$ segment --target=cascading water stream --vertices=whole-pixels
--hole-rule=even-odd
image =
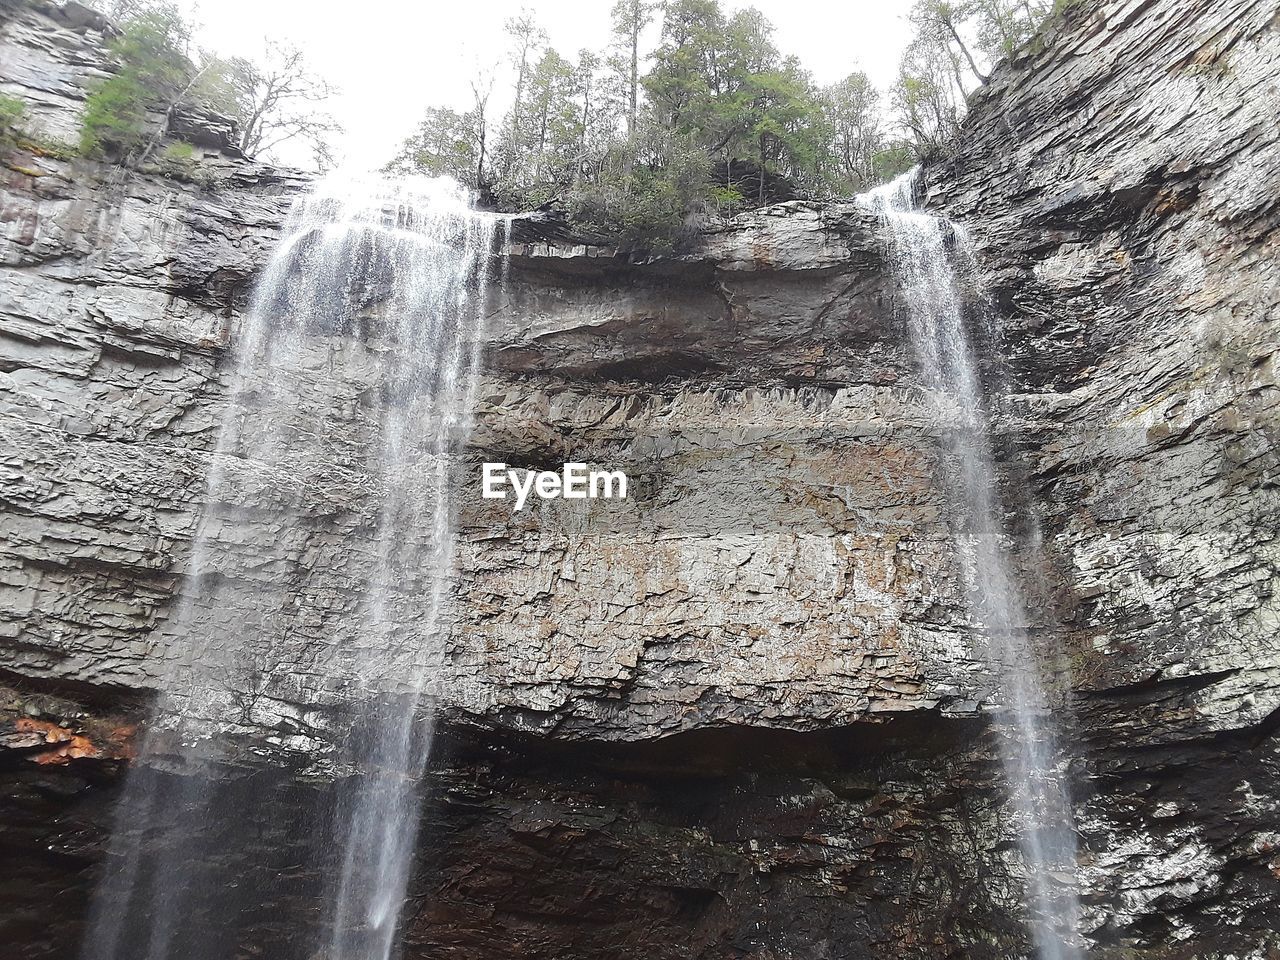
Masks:
[[[1009,538],[1003,526],[998,477],[981,377],[966,330],[961,280],[952,263],[972,263],[972,251],[962,228],[918,210],[915,201],[916,171],[864,196],[863,201],[886,225],[890,257],[917,360],[943,431],[949,463],[948,490],[960,514],[956,538],[964,569],[971,614],[989,642],[989,655],[1000,671],[1006,716],[999,725],[1002,756],[1027,872],[1027,896],[1035,951],[1042,960],[1077,960],[1083,955],[1078,945],[1078,901],[1074,885],[1076,843],[1072,811],[1063,776],[1056,767],[1057,745],[1052,714],[1041,679],[1041,665],[1028,637],[1026,603],[1015,579]]]
[[[208,506],[196,531],[187,581],[168,630],[178,653],[158,677],[161,695],[120,799],[107,874],[96,890],[85,960],[217,960],[234,955],[241,902],[227,893],[245,882],[225,873],[227,834],[252,861],[264,836],[310,829],[292,813],[262,813],[276,798],[253,794],[253,777],[226,774],[236,752],[246,744],[311,750],[317,740],[342,744],[329,766],[339,774],[339,801],[322,834],[312,839],[316,875],[332,876],[331,917],[323,932],[299,929],[284,936],[302,955],[347,960],[386,960],[392,950],[416,843],[422,778],[431,744],[433,689],[444,655],[440,614],[452,565],[450,477],[454,453],[467,430],[500,225],[510,221],[473,211],[467,194],[450,181],[386,181],[331,178],[295,203],[233,349],[229,397],[208,474]],[[319,738],[295,704],[322,704],[328,728]],[[252,814],[253,827],[209,837],[210,824]],[[327,527],[340,520],[364,540],[340,547]],[[156,825],[130,829],[140,817]]]

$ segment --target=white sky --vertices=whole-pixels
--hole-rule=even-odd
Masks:
[[[303,49],[314,69],[341,90],[328,107],[347,130],[335,153],[345,164],[362,169],[376,168],[389,160],[401,140],[414,128],[425,106],[435,104],[460,108],[470,105],[469,79],[479,66],[505,68],[506,38],[501,32],[504,20],[527,6],[548,33],[551,45],[571,59],[583,46],[600,51],[609,41],[609,0],[325,0],[181,0],[198,24],[197,43],[222,55],[259,55],[265,38],[290,41]],[[753,4],[775,25],[775,41],[782,54],[796,54],[820,84],[831,83],[859,67],[883,90],[891,82],[908,35],[905,16],[912,0],[758,0],[750,3],[721,0],[727,11]],[[499,71],[492,103],[500,109],[507,76]],[[306,154],[283,159],[306,165]]]

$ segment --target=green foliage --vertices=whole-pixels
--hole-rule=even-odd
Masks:
[[[787,61],[780,68],[751,73],[743,80],[748,104],[744,112],[743,150],[747,142],[757,149],[757,160],[762,171],[776,169],[798,183],[816,186],[820,180],[821,157],[830,138],[827,125],[807,77],[793,61]],[[762,176],[757,200],[764,201],[764,180]]]
[[[658,119],[675,133],[701,145],[713,157],[754,160],[762,169],[772,169],[803,182],[817,180],[819,155],[827,133],[816,93],[806,72],[793,58],[782,59],[772,43],[772,25],[757,11],[750,7],[727,18],[716,0],[675,0],[666,7],[661,44],[654,54],[654,67],[643,81]]]
[[[916,159],[911,144],[905,141],[900,140],[889,143],[874,153],[872,161],[871,183],[884,183],[892,180],[905,173],[915,165]]]
[[[879,181],[875,168],[875,157],[884,140],[883,123],[880,107],[880,96],[865,73],[857,71],[820,92],[819,107],[825,123],[828,138],[822,154],[824,176],[830,188],[839,193],[849,193],[864,190]]]
[[[603,60],[610,72],[604,85],[611,88],[625,117],[625,133],[628,140],[635,136],[638,126],[642,63],[641,36],[660,6],[658,0],[615,0],[611,13],[612,52]],[[580,56],[580,64],[587,59]],[[591,55],[598,65],[600,60]]]
[[[979,51],[991,62],[1014,56],[1035,34],[1042,23],[1062,4],[1070,3],[1075,0],[986,0],[968,0],[960,12],[970,24],[976,37]]]
[[[797,61],[778,52],[770,23],[755,8],[727,9],[720,0],[614,0],[610,46],[598,55],[584,50],[572,61],[549,46],[546,34],[527,11],[507,21],[512,107],[503,118],[488,118],[485,107],[493,82],[473,81],[474,107],[466,113],[434,106],[391,163],[389,170],[449,175],[486,191],[505,210],[559,205],[589,227],[623,245],[657,251],[674,249],[702,218],[732,214],[784,192],[812,196],[848,195],[897,176],[925,157],[947,150],[956,140],[968,93],[985,80],[991,62],[1024,44],[1053,0],[916,0],[910,17],[916,31],[892,89],[882,93],[859,70],[821,89]],[[661,16],[657,48],[642,50],[642,36],[655,15]]]
[[[479,119],[474,111],[462,113],[446,108],[430,107],[413,135],[403,142],[397,154],[385,169],[391,173],[416,173],[428,176],[448,176],[467,184],[476,185],[479,157]]]
[[[721,214],[730,215],[743,208],[746,202],[746,198],[740,190],[733,186],[713,186],[710,192],[711,200]]]
[[[18,135],[22,130],[23,120],[27,118],[27,105],[20,99],[0,93],[0,150],[8,150],[18,143]]]
[[[329,140],[341,127],[322,107],[334,91],[323,79],[312,71],[302,51],[288,44],[268,41],[258,59],[206,57],[190,91],[191,98],[236,121],[239,147],[248,156],[270,156],[272,149],[291,142],[309,144],[317,157],[327,154]]]
[[[157,6],[144,10],[126,23],[121,34],[110,42],[110,49],[121,65],[119,72],[99,83],[87,99],[81,127],[80,150],[87,155],[124,155],[145,143],[148,105],[167,106],[189,82],[193,68],[180,50],[187,38],[187,26],[174,7]]]
[[[642,82],[659,122],[678,134],[711,144],[721,138],[717,129],[735,112],[730,100],[735,91],[730,89],[729,78],[715,67],[725,55],[728,37],[723,15],[717,0],[672,0],[665,8],[662,30],[662,43],[653,55],[654,66]]]
[[[245,108],[242,98],[243,75],[252,67],[248,61],[239,57],[226,58],[212,55],[208,55],[203,58],[199,72],[193,81],[189,92],[191,99],[225,116],[239,120]]]
[[[148,118],[171,109],[180,99],[207,107],[237,122],[238,146],[246,155],[270,157],[282,144],[307,144],[320,170],[331,164],[330,138],[342,128],[322,107],[334,90],[310,68],[301,49],[267,39],[260,57],[220,57],[201,50],[198,71],[186,54],[191,45],[191,29],[174,0],[84,0],[121,29],[108,46],[120,66],[116,73],[94,87],[87,102],[80,139],[84,152],[113,159],[138,161],[156,137],[148,129]]]
[[[501,194],[517,198],[526,196],[535,204],[555,195],[575,180],[579,167],[579,157],[584,145],[584,79],[569,62],[554,50],[545,50],[528,71],[521,110],[505,128],[500,145],[502,181],[498,186]]]
[[[913,154],[920,159],[946,149],[956,139],[963,114],[965,90],[956,74],[959,69],[956,61],[944,55],[937,39],[921,33],[908,47],[904,53],[897,80],[890,94],[891,103],[907,136]]]
[[[569,194],[567,206],[572,217],[620,246],[655,253],[670,252],[693,232],[706,197],[709,165],[705,152],[686,141],[663,144],[661,164],[627,166],[626,154],[615,155],[608,169],[592,182],[582,182]]]
[[[194,149],[193,145],[184,141],[178,141],[168,145],[162,155],[164,160],[173,163],[183,164],[193,162],[194,158]]]
[[[21,99],[6,95],[0,94],[0,148],[8,149],[15,145],[26,115],[26,105]]]
[[[18,138],[22,146],[36,155],[61,160],[70,160],[79,155],[76,145],[57,139],[23,131]]]
[[[218,181],[214,169],[201,164],[195,148],[192,144],[184,141],[176,141],[168,144],[150,167],[151,171],[175,180],[194,183],[207,188],[213,187]]]
[[[26,116],[26,106],[24,101],[16,97],[0,94],[0,129],[8,131],[15,131],[20,128]]]
[[[144,138],[148,90],[135,78],[125,74],[118,74],[103,82],[88,98],[81,128],[80,151],[87,155],[101,154],[112,148],[124,151],[141,143]]]
[[[1046,41],[1046,35],[1049,31],[1050,27],[1068,16],[1071,11],[1081,6],[1084,0],[1054,0],[1047,14],[1037,26],[1026,45],[1026,49],[1032,53],[1037,54],[1043,51]]]

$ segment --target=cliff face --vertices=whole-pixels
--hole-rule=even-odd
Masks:
[[[476,423],[460,478],[459,549],[437,692],[445,724],[409,937],[413,955],[634,957],[1011,956],[1020,949],[1018,874],[985,712],[997,706],[997,679],[967,624],[935,436],[883,261],[878,225],[852,205],[791,202],[736,218],[684,258],[648,261],[512,238],[508,276],[492,302]],[[1154,0],[1075,5],[1041,47],[1004,68],[974,105],[960,157],[925,170],[931,199],[974,236],[999,335],[983,341],[1015,392],[996,426],[1010,491],[1021,491],[1034,621],[1070,706],[1086,925],[1100,956],[1263,956],[1280,918],[1275,720],[1280,690],[1275,523],[1277,104],[1280,34],[1263,3]],[[171,627],[229,386],[227,348],[240,331],[251,288],[302,178],[236,158],[209,132],[198,169],[118,170],[16,150],[4,170],[0,327],[3,452],[0,643],[7,780],[0,830],[15,879],[0,895],[0,930],[35,957],[67,954],[102,847],[117,762],[164,660],[184,657],[190,638]],[[256,942],[290,957],[287,925],[316,878],[267,883],[306,841],[284,837],[327,788],[291,776],[324,772],[329,719],[344,706],[334,652],[361,650],[349,613],[375,510],[364,464],[376,344],[353,342],[294,414],[299,435],[322,421],[333,456],[307,463],[302,442],[276,488],[242,490],[270,555],[247,555],[226,530],[219,592],[196,616],[202,642],[246,647],[229,728],[276,759],[224,785],[229,810],[271,793],[291,815],[251,809],[273,857],[223,867],[264,874],[243,914]],[[71,129],[87,82],[107,69],[96,21],[75,11],[7,1],[0,5],[1,90],[25,97],[49,136]],[[582,513],[549,503],[521,513],[475,495],[482,460],[541,467],[572,459],[624,466],[636,481],[633,499]],[[265,617],[289,617],[287,646],[248,641]],[[316,340],[317,364],[345,333]],[[62,920],[51,924],[45,899],[58,892]],[[210,824],[210,857],[226,857]]]
[[[1276,373],[1280,286],[1274,266],[1280,247],[1280,160],[1276,100],[1280,87],[1280,25],[1272,5],[1232,1],[1224,4],[1126,3],[1076,7],[1042,51],[1013,64],[973,107],[961,156],[928,171],[933,198],[954,217],[972,225],[1002,318],[1023,419],[1037,428],[1018,440],[1047,543],[1070,598],[1065,640],[1077,652],[1073,672],[1077,718],[1091,773],[1079,814],[1087,851],[1090,918],[1102,943],[1177,944],[1176,955],[1214,956],[1250,945],[1249,928],[1275,927],[1277,773],[1275,731],[1280,718],[1277,447],[1280,401]]]
[[[943,507],[932,480],[937,458],[900,327],[891,317],[873,221],[850,206],[823,208],[792,203],[738,220],[682,261],[632,263],[604,252],[514,243],[507,282],[496,296],[464,495],[450,656],[439,686],[447,705],[487,723],[566,736],[633,740],[733,721],[803,729],[839,725],[880,713],[938,708],[971,716],[989,681],[966,636]],[[225,347],[239,334],[250,286],[299,182],[276,172],[216,158],[195,186],[142,173],[103,183],[92,165],[35,158],[12,172],[9,336],[15,410],[11,635],[0,664],[26,676],[149,689],[162,661],[184,655],[165,618],[185,567],[229,383]],[[357,344],[339,369],[326,369],[291,425],[300,435],[321,419],[335,451],[324,463],[291,462],[279,489],[244,491],[266,530],[240,536],[271,545],[271,557],[239,556],[203,617],[215,641],[241,645],[243,626],[267,614],[256,606],[264,585],[291,578],[306,605],[291,648],[249,649],[246,698],[275,700],[244,721],[292,737],[342,697],[319,685],[316,650],[356,646],[346,590],[368,552],[372,510],[363,451],[375,430],[365,398],[374,387],[373,344]],[[639,494],[588,518],[549,507],[514,515],[509,503],[476,502],[479,461],[544,464],[576,459],[627,466]],[[316,338],[315,364],[330,364],[331,338]],[[47,34],[17,24],[11,44]]]

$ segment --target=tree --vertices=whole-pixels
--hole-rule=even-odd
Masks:
[[[476,156],[474,185],[478,190],[488,186],[486,179],[486,166],[488,135],[488,104],[492,93],[494,78],[492,70],[477,70],[470,82],[473,101],[472,113],[475,125]]]
[[[723,48],[719,58],[719,82],[722,87],[732,86],[734,78],[775,70],[778,66],[780,55],[772,40],[773,26],[757,8],[746,7],[733,15],[726,25]],[[798,61],[794,66],[799,70]]]
[[[330,139],[341,130],[340,125],[321,106],[336,92],[327,82],[311,71],[302,52],[290,45],[268,40],[260,62],[237,58],[212,60],[206,68],[203,90],[212,104],[228,113],[238,124],[238,146],[248,156],[266,156],[284,144],[301,140],[314,148],[327,148]]]
[[[915,152],[910,141],[900,138],[887,141],[875,154],[872,163],[873,176],[872,184],[887,183],[907,172],[916,164]]]
[[[716,0],[675,0],[666,7],[661,44],[654,55],[654,67],[644,82],[660,118],[675,134],[689,138],[723,161],[728,182],[735,159],[748,159],[756,168],[757,200],[765,198],[767,176],[774,167],[790,176],[817,181],[823,147],[822,120],[808,75],[793,58],[782,60],[772,41],[772,25],[754,8],[745,8],[727,19]]]
[[[627,93],[626,132],[629,139],[635,136],[638,111],[638,98],[640,87],[640,37],[645,27],[651,22],[656,4],[642,0],[616,0],[611,12],[612,31],[615,43],[621,51],[621,56],[613,61],[618,72],[623,75]]]
[[[654,65],[643,81],[644,88],[654,106],[658,122],[683,136],[708,130],[710,106],[714,98],[723,93],[720,56],[726,33],[726,25],[718,0],[671,0],[665,6],[660,45],[653,55]]]
[[[577,149],[574,164],[574,179],[581,175],[588,160],[591,136],[595,120],[593,113],[595,88],[595,75],[600,65],[600,58],[590,50],[584,49],[580,51],[574,77],[577,96],[581,103]]]
[[[954,142],[967,93],[984,80],[998,48],[1005,52],[1029,36],[1029,24],[1051,0],[915,0],[912,18],[916,33],[887,99],[858,71],[820,91],[799,62],[778,52],[771,23],[751,6],[729,13],[719,0],[613,0],[611,41],[604,57],[584,49],[573,62],[557,53],[527,10],[505,22],[514,97],[503,118],[487,118],[488,89],[472,86],[476,101],[470,111],[434,108],[397,156],[394,167],[457,176],[474,165],[473,183],[483,184],[488,169],[499,206],[512,210],[551,203],[564,207],[606,236],[647,250],[671,249],[713,203],[722,211],[769,200],[778,184],[789,194],[823,195],[864,189],[900,173],[921,158]],[[661,10],[659,44],[646,55],[641,34]],[[487,146],[488,130],[498,131],[496,151]]]
[[[828,160],[833,166],[834,180],[842,188],[853,190],[866,189],[876,181],[875,159],[883,144],[880,97],[865,73],[856,70],[842,80],[824,89],[820,94],[821,109],[829,125],[830,138]]]
[[[122,30],[109,45],[123,65],[119,73],[100,84],[88,99],[80,143],[84,152],[125,154],[143,142],[148,108],[158,107],[167,111],[188,96],[238,121],[238,146],[248,155],[265,155],[288,141],[306,141],[319,168],[332,163],[329,140],[341,128],[319,105],[335,92],[308,68],[300,51],[288,45],[268,42],[261,61],[201,55],[202,64],[197,71],[189,58],[193,30],[175,5],[165,0],[94,0],[92,7],[115,21]]]
[[[428,107],[413,134],[404,140],[393,159],[383,168],[385,172],[403,175],[449,176],[464,185],[484,191],[492,186],[487,180],[489,128],[488,106],[494,83],[493,69],[477,67],[470,80],[472,103],[470,109],[461,112],[447,107]]]
[[[566,196],[566,207],[574,219],[625,247],[655,252],[670,252],[694,232],[706,202],[709,165],[704,149],[684,138],[674,137],[654,125],[639,123],[637,139],[624,141],[611,150],[598,177],[580,184]]]
[[[548,201],[573,179],[581,141],[581,109],[578,92],[580,78],[578,68],[553,49],[546,48],[537,59],[526,64],[524,80],[517,80],[521,98],[512,105],[510,117],[503,134],[502,149],[503,164],[495,185],[496,194],[506,202],[538,205]]]
[[[891,101],[898,119],[909,135],[912,151],[919,160],[936,151],[946,149],[956,138],[962,113],[963,91],[958,88],[954,80],[953,63],[947,51],[932,38],[918,35],[905,51],[898,77],[891,92]]]
[[[982,85],[988,82],[988,75],[980,69],[969,47],[963,39],[959,30],[969,17],[969,7],[954,4],[948,0],[918,0],[912,9],[909,19],[917,28],[917,37],[920,41],[945,51],[952,64],[954,78],[957,86],[963,91],[966,87],[963,70],[960,65],[960,57],[964,59],[972,76]]]
[[[965,0],[964,11],[972,23],[978,48],[992,64],[1002,58],[1013,56],[1035,33],[1055,7],[1051,0]]]
[[[544,30],[539,26],[531,13],[526,8],[516,17],[508,18],[504,28],[510,40],[510,61],[516,69],[516,80],[506,147],[504,151],[504,176],[509,176],[518,156],[518,146],[521,140],[521,123],[531,58],[545,45],[547,38]]]
[[[388,172],[402,174],[421,174],[429,176],[449,176],[466,185],[479,186],[482,167],[483,124],[475,110],[464,113],[441,107],[429,107],[414,133],[402,143],[400,150],[386,168]]]
[[[819,109],[812,95],[808,76],[794,59],[788,59],[780,68],[747,74],[744,86],[748,99],[746,138],[756,145],[759,168],[757,201],[763,203],[766,198],[766,179],[774,166],[796,181],[816,182],[819,174],[821,151],[828,138]]]
[[[166,113],[188,89],[194,70],[182,51],[189,40],[189,27],[174,6],[164,4],[148,5],[125,23],[122,30],[109,44],[109,49],[121,66],[116,73],[96,85],[87,99],[81,126],[80,149],[84,154],[113,154],[121,158],[147,143],[147,116],[149,106],[156,106]]]
[[[538,186],[567,182],[579,139],[579,114],[576,103],[576,69],[554,49],[546,49],[531,74],[529,88],[529,125],[526,156],[532,161],[528,173],[531,183]]]
[[[904,56],[891,98],[900,123],[908,131],[913,153],[919,158],[935,150],[948,148],[957,133],[968,93],[976,86],[988,83],[991,64],[1012,55],[1031,38],[1052,10],[1052,0],[916,0],[910,15],[916,33]]]

